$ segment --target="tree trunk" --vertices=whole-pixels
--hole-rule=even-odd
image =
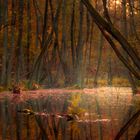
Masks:
[[[129,9],[130,23],[130,29],[131,29],[133,34],[140,43],[140,39],[138,34],[136,30],[136,27],[134,15],[134,7],[133,9],[134,5],[134,1],[132,0],[128,0],[129,5]]]
[[[82,1],[88,9],[91,14],[91,15],[95,22],[103,33],[107,39],[111,46],[112,47],[114,47],[115,44],[112,46],[113,41],[108,38],[109,36],[104,32],[106,31],[116,39],[121,45],[124,50],[130,57],[133,62],[138,69],[139,71],[140,69],[140,59],[136,52],[134,51],[132,47],[128,42],[116,28],[114,28],[112,24],[110,24],[103,19],[99,14],[93,7],[88,0],[82,0]],[[128,64],[123,61],[125,59],[123,58],[118,56],[118,53],[117,55],[122,62],[126,64],[124,65],[128,67],[126,68],[129,68],[129,70],[133,68],[132,67],[130,68],[128,66]],[[139,79],[140,78],[138,72],[131,71],[136,77],[137,78]],[[116,50],[116,48],[114,49]],[[114,52],[116,53],[116,51]],[[130,64],[129,65],[130,67]]]
[[[127,67],[129,71],[134,74],[134,76],[138,79],[140,79],[140,74],[133,68],[131,64],[127,62],[127,61],[122,55],[115,44],[110,36],[101,28],[100,29],[108,42],[109,42],[114,51],[117,56],[123,63],[126,67],[126,69]]]
[[[46,53],[48,49],[50,43],[51,43],[53,36],[53,32],[54,30],[57,41],[57,46],[58,44],[58,36],[57,25],[57,21],[59,16],[61,5],[61,0],[60,3],[59,3],[57,8],[56,13],[53,20],[53,30],[52,28],[51,32],[45,40],[45,42],[41,44],[44,44],[44,46],[43,46],[41,51],[35,62],[35,63],[33,67],[32,72],[30,77],[29,86],[31,86],[32,81],[35,80],[38,82],[39,80],[40,70],[39,72],[40,66],[43,64],[41,64]],[[59,49],[59,47],[56,48]]]
[[[48,23],[48,0],[46,0],[45,3],[44,17],[43,21],[44,23],[43,22],[43,27],[42,31],[43,29],[42,36],[42,42],[41,47],[44,47],[46,38],[47,38],[47,31],[46,33],[48,24],[47,21]]]
[[[78,37],[78,41],[76,51],[76,62],[77,60],[76,69],[77,83],[77,85],[80,87],[84,86],[83,85],[84,80],[83,77],[83,47],[84,41],[83,43],[83,38],[82,33],[83,35],[83,28],[82,30],[83,26],[83,21],[84,9],[82,4],[81,1],[79,6],[80,10],[79,12],[80,12],[79,27],[78,32],[79,30]]]
[[[41,24],[40,22],[42,18],[41,15],[42,17],[40,10],[38,6],[38,4],[36,0],[33,0],[33,4],[35,12],[36,18],[36,40],[35,38],[36,42],[36,44],[35,42],[37,49],[39,46],[39,40],[41,45],[41,41],[39,37]]]
[[[27,75],[27,80],[29,78],[30,66],[30,52],[31,38],[31,7],[30,0],[28,0],[27,3],[27,44],[26,53],[27,57],[26,60],[27,58],[26,63],[27,69],[26,69],[28,74]]]
[[[0,0],[0,29],[2,25],[2,13],[3,13],[2,9],[3,5],[2,4],[2,0]]]
[[[113,85],[112,84],[112,77],[111,64],[111,50],[112,52],[111,48],[108,48],[108,81],[107,81],[109,86]],[[112,22],[110,18],[107,6],[107,0],[102,0],[104,9],[104,16],[109,23],[112,24]],[[115,9],[115,15],[116,13],[116,8]],[[116,5],[114,6],[116,7]],[[115,1],[115,3],[116,3],[116,2]],[[109,4],[108,3],[108,5],[109,5]]]
[[[124,37],[113,25],[109,23],[100,16],[100,15],[90,3],[88,0],[82,0],[82,1],[87,8],[95,22],[98,26],[100,28],[104,29],[106,31],[116,39],[121,45],[121,46],[124,50],[130,57],[133,62],[138,69],[140,70],[140,59],[139,57],[132,47],[129,43]]]
[[[122,27],[122,32],[125,37],[126,39],[128,35],[128,34],[127,30],[128,32],[127,24],[126,9],[126,0],[123,0],[122,7],[122,25],[121,23]],[[134,95],[137,89],[133,78],[133,77],[129,71],[130,70],[126,69],[126,74],[127,72],[128,79],[130,83],[132,88],[133,93]],[[129,60],[127,53],[126,55],[125,53],[125,58]]]
[[[61,53],[62,57],[61,60],[62,64],[61,62],[63,70],[65,79],[65,85],[66,87],[69,83],[69,77],[70,79],[69,75],[70,76],[68,64],[66,63],[68,63],[67,58],[67,53],[68,55],[67,48],[68,50],[66,43],[67,34],[65,33],[67,32],[66,29],[66,7],[67,9],[66,4],[66,0],[62,0],[62,39],[61,43],[62,41]]]
[[[93,35],[94,27],[94,23],[92,19],[90,20],[92,20],[91,23],[90,38],[89,41],[90,39],[89,44],[89,51],[88,62],[87,67],[90,68],[91,62],[91,56],[93,43]],[[89,82],[89,78],[90,78],[89,74],[87,74],[87,83],[86,81],[87,85]],[[87,72],[88,72],[88,71],[87,70]]]
[[[111,62],[112,59],[112,55],[111,57],[112,51],[112,49],[110,48],[108,48],[108,85],[111,86],[112,84],[112,60]]]
[[[11,26],[11,48],[9,50],[9,56],[8,61],[9,59],[8,63],[7,74],[7,85],[10,85],[11,81],[12,75],[11,76],[13,66],[13,62],[15,51],[15,27],[13,26]],[[16,21],[15,22],[16,18],[16,12],[15,14],[16,6],[16,1],[14,0],[12,0],[12,19],[11,24],[14,25]]]
[[[95,75],[94,80],[94,84],[93,82],[95,88],[97,85],[98,78],[99,70],[101,65],[102,55],[103,41],[103,36],[101,32],[100,31],[99,37],[98,44],[97,48],[98,46],[98,60],[96,61],[98,61]]]
[[[71,34],[71,49],[72,57],[73,71],[75,67],[75,51],[74,44],[75,46],[74,41],[74,25],[75,19],[74,21],[75,15],[75,0],[73,0],[72,10],[71,17],[71,28],[70,26],[71,30],[70,32]]]
[[[3,36],[3,51],[2,64],[2,68],[1,81],[1,85],[2,83],[5,87],[6,83],[7,71],[7,64],[8,50],[8,27],[5,27],[3,33],[4,31]],[[3,16],[4,14],[3,20],[4,24],[7,24],[8,18],[8,0],[5,0],[4,3],[4,9],[3,13],[4,11]]]
[[[17,50],[17,67],[16,65],[17,72],[16,75],[17,73],[16,78],[16,82],[19,82],[21,74],[22,71],[23,73],[23,64],[24,66],[23,62],[23,58],[22,45],[23,30],[23,15],[24,5],[24,1],[19,1],[18,4],[19,2],[18,9],[18,13],[19,11],[18,15],[19,13],[18,18],[18,32],[17,47],[18,47]]]

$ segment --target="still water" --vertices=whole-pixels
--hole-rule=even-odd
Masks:
[[[138,109],[140,105],[140,96],[132,96],[132,92],[130,88],[114,87],[101,87],[103,88],[90,89],[76,90],[54,89],[47,90],[29,91],[25,91],[18,95],[13,94],[6,92],[0,94],[0,140],[113,140],[120,129]],[[140,127],[140,120],[138,119],[122,137],[121,139],[128,140],[133,139]]]

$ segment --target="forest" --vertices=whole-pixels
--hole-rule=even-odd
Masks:
[[[140,47],[140,0],[0,0],[0,115],[0,131],[0,139],[5,140],[34,140],[35,136],[37,140],[59,140],[64,139],[69,140],[115,140],[119,140],[122,135],[124,139],[129,139],[133,137],[136,140],[140,134],[140,130],[129,131],[130,127],[134,129],[131,125],[135,121],[135,126],[139,127],[140,103]],[[67,133],[67,121],[76,120],[70,124]],[[20,124],[24,119],[25,114],[26,125]],[[11,126],[13,130],[5,128]],[[79,132],[84,132],[80,137]],[[44,123],[49,125],[45,128]],[[116,124],[115,119],[117,119],[118,124]],[[44,122],[44,116],[47,118]],[[109,132],[108,136],[105,131]],[[56,104],[52,103],[56,100]],[[34,116],[33,120],[30,116]],[[34,128],[32,131],[30,128]]]
[[[140,41],[139,36],[139,20],[140,14],[139,5],[140,5],[139,1],[127,0],[122,1],[117,0],[111,1],[101,0],[95,0],[90,2],[85,0],[77,1],[79,0],[44,0],[36,1],[38,0],[22,1],[11,0],[1,1],[0,4],[0,45],[1,43],[0,52],[0,76],[1,88],[10,86],[13,83],[21,83],[30,86],[34,83],[42,85],[46,88],[57,87],[57,88],[71,86],[80,88],[85,87],[95,87],[98,85],[111,85],[118,86],[121,84],[124,86],[131,86],[135,89],[139,82],[140,76],[139,72],[140,64],[139,57],[140,51],[138,46]]]

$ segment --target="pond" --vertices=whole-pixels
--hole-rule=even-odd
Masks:
[[[139,96],[132,96],[131,88],[109,87],[101,87],[103,88],[90,89],[76,90],[56,89],[52,89],[33,91],[24,91],[20,94],[13,94],[8,92],[0,93],[0,140],[113,140],[120,129],[139,108]],[[128,131],[123,135],[121,139],[133,139],[140,127],[140,121],[138,118]]]

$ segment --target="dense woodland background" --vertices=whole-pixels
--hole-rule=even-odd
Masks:
[[[140,69],[139,65],[140,47],[140,0],[90,0],[90,4],[88,0],[12,0],[0,0],[0,85],[7,87],[14,83],[24,82],[30,85],[34,82],[43,85],[46,87],[62,87],[66,86],[83,87],[91,87],[99,85],[130,86],[135,90],[139,83],[140,78],[139,73]],[[124,44],[126,41],[133,51],[129,53]],[[126,38],[125,42],[122,38],[112,27],[121,32],[121,34]],[[93,15],[96,11],[101,15]],[[100,18],[108,24],[110,26],[105,26],[104,22]],[[131,56],[134,50],[135,55]],[[120,36],[120,40],[116,38]],[[114,52],[115,48],[117,51]],[[92,9],[91,4],[94,9]]]

